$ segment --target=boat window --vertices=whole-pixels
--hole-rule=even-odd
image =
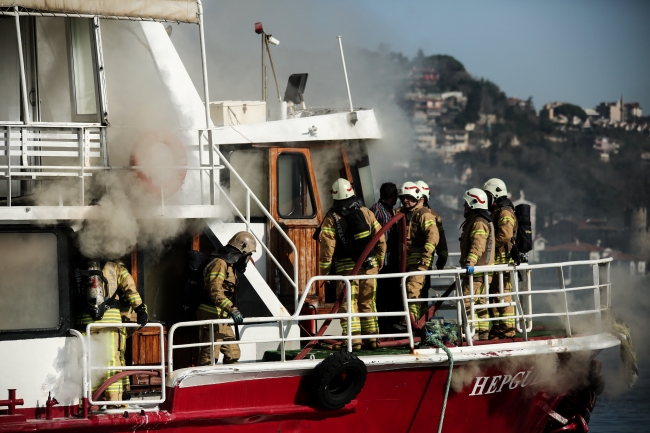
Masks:
[[[255,195],[268,210],[269,199],[268,186],[267,149],[235,150],[230,157],[230,163],[243,180],[251,189]],[[242,184],[232,174],[230,177],[230,196],[233,201],[239,210],[244,214],[246,207],[246,191]],[[265,217],[260,208],[251,199],[251,204],[250,209],[252,217]]]
[[[277,159],[278,213],[281,218],[313,218],[315,215],[315,206],[311,183],[306,159],[304,155],[299,153],[281,153]]]
[[[0,102],[0,121],[20,121],[20,83],[19,66],[18,49],[16,37],[16,25],[14,17],[4,17],[0,16],[0,60]]]
[[[72,61],[75,106],[77,115],[97,115],[97,104],[95,80],[95,75],[93,63],[93,54],[91,30],[91,19],[72,18],[70,21]]]
[[[0,276],[0,299],[4,299],[0,304],[0,331],[56,328],[60,321],[59,292],[59,276],[57,246],[57,236],[53,233],[0,233]]]
[[[69,122],[73,120],[72,114],[69,66],[65,19],[57,17],[36,17],[36,48],[38,63],[38,90],[40,98],[41,122]]]

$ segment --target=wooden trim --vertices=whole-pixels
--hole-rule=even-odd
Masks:
[[[309,149],[299,148],[285,148],[270,148],[269,157],[269,163],[270,179],[269,183],[270,191],[270,210],[273,217],[281,224],[287,226],[298,226],[302,227],[315,226],[319,226],[320,222],[323,218],[322,205],[321,205],[319,193]],[[298,219],[283,218],[279,216],[277,198],[277,159],[283,153],[298,153],[303,155],[307,163],[310,183],[316,209],[315,214],[313,218],[296,218]]]
[[[134,246],[131,252],[131,272],[130,272],[134,282],[136,288],[137,290],[138,284],[138,261],[137,250],[137,246],[138,245]]]

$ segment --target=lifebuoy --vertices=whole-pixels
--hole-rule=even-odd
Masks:
[[[144,187],[153,194],[160,196],[162,188],[165,197],[169,197],[180,189],[186,177],[188,160],[185,148],[180,140],[172,133],[167,132],[163,133],[149,133],[136,143],[132,150],[130,158],[130,166],[137,166],[136,172]]]
[[[343,351],[339,351],[331,354],[318,365],[314,371],[314,395],[319,405],[329,409],[340,409],[354,399],[359,393],[364,386],[367,374],[367,369],[364,363],[355,355],[349,352]]]

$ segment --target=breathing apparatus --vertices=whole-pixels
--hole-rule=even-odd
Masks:
[[[85,306],[87,311],[93,320],[97,321],[102,319],[105,312],[114,307],[119,307],[119,302],[116,298],[117,293],[109,294],[108,280],[104,276],[102,272],[102,266],[98,260],[89,260],[87,266],[87,270],[80,270],[80,275],[85,278],[82,279],[83,285],[85,289],[86,298],[86,302]]]

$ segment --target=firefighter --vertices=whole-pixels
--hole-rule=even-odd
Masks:
[[[517,221],[514,210],[514,206],[507,196],[507,188],[503,181],[497,178],[492,178],[485,183],[483,188],[487,194],[491,212],[491,218],[495,227],[495,265],[504,264],[513,264],[514,260],[509,256],[514,244],[515,236],[517,229]],[[490,339],[510,338],[515,336],[515,319],[510,319],[494,322],[490,331]],[[509,317],[514,316],[514,306],[490,308],[491,317]],[[511,293],[512,287],[509,272],[503,272],[503,293]],[[500,293],[498,275],[490,284],[490,294]],[[511,302],[511,296],[503,297],[503,302]],[[502,302],[499,298],[491,298],[492,302]]]
[[[79,281],[84,283],[86,292],[85,307],[80,319],[80,324],[84,326],[90,323],[119,323],[131,321],[131,309],[135,314],[135,320],[140,326],[144,326],[148,321],[147,307],[142,301],[132,277],[122,262],[115,260],[106,262],[102,265],[99,259],[89,259],[85,270],[79,270]],[[92,333],[106,347],[105,351],[110,357],[109,366],[124,366],[127,333],[126,328],[93,328]],[[117,401],[129,399],[125,392],[129,389],[129,378],[125,377],[109,386],[104,394],[107,401]],[[107,370],[100,383],[93,384],[93,391],[103,382],[121,370]]]
[[[350,275],[367,244],[381,228],[373,213],[363,205],[355,195],[351,183],[345,179],[339,178],[332,186],[331,194],[334,201],[332,207],[325,216],[319,237],[320,247],[320,275],[329,275],[333,266],[335,275]],[[376,278],[351,281],[351,301],[350,312],[376,312]],[[357,275],[376,275],[383,266],[386,249],[385,238],[383,234],[369,255],[365,259]],[[377,317],[354,317],[350,325],[352,335],[371,335],[379,333]],[[378,346],[376,338],[370,338],[365,343],[367,349],[374,349]],[[353,350],[361,350],[362,340],[357,338],[352,340]],[[347,312],[347,302],[345,296],[338,311],[342,313]],[[338,297],[346,285],[341,280],[337,285],[336,293]],[[347,319],[340,319],[343,335],[347,334]]]
[[[401,299],[401,290],[399,286],[399,279],[385,279],[377,279],[377,295],[376,299],[377,311],[382,312],[389,312],[396,311],[397,307],[400,311]],[[380,186],[380,200],[370,208],[377,220],[384,227],[395,214],[394,208],[397,202],[398,196],[398,188],[393,182],[386,182]],[[383,267],[380,274],[390,274],[399,272],[399,235],[397,225],[393,225],[384,233],[386,240],[387,248]],[[384,316],[378,318],[380,333],[385,334],[390,333],[392,328],[395,323],[399,322],[399,317]]]
[[[489,286],[491,277],[491,273],[474,274],[474,268],[476,266],[492,265],[494,261],[494,230],[488,210],[488,199],[486,193],[478,188],[472,188],[463,194],[465,220],[461,227],[460,248],[461,253],[460,264],[466,271],[467,275],[462,277],[462,289],[465,296],[470,294],[469,275],[474,275],[473,282],[473,295],[485,295]],[[475,310],[473,319],[488,319],[488,311],[483,307],[486,303],[484,297],[474,298]],[[487,340],[489,331],[489,321],[480,321],[475,323],[479,340]],[[468,319],[471,319],[470,299],[465,299],[464,303]]]
[[[439,235],[434,214],[424,204],[421,200],[422,194],[421,189],[413,182],[405,182],[399,190],[399,197],[402,204],[400,211],[406,215],[407,228],[406,251],[407,272],[418,271],[425,271],[431,268],[433,254],[439,242]],[[411,276],[406,279],[406,290],[408,299],[416,299],[420,296],[426,276]],[[411,303],[409,309],[415,321],[419,319],[422,306],[418,303]],[[400,330],[406,330],[406,322],[402,321],[394,327]]]
[[[209,320],[231,318],[236,325],[242,324],[244,319],[240,311],[234,304],[238,282],[238,273],[243,273],[251,256],[256,250],[256,241],[253,235],[245,231],[241,231],[234,235],[225,247],[215,250],[211,255],[203,273],[204,285],[203,299],[197,310],[197,320]],[[214,344],[215,363],[218,359],[219,351],[223,354],[223,364],[237,363],[241,355],[239,345],[233,344],[220,345]],[[214,342],[235,341],[235,336],[230,324],[214,324]],[[203,346],[200,351],[198,365],[211,365],[210,346]],[[200,342],[205,343],[210,342],[210,325],[202,325],[200,329]]]
[[[448,259],[448,250],[446,238],[442,221],[442,218],[431,208],[429,203],[430,197],[430,189],[427,183],[421,180],[416,182],[421,191],[422,195],[421,201],[423,202],[424,207],[428,208],[434,216],[439,235],[439,241],[435,251],[437,258],[435,265],[438,270],[443,269]]]

